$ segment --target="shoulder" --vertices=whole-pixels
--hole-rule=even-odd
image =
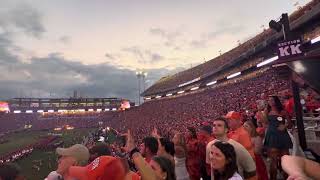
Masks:
[[[238,158],[249,156],[251,157],[249,153],[244,146],[237,142],[237,141],[230,139],[229,138],[228,143],[230,143],[234,148]]]
[[[216,141],[217,140],[213,140],[209,142],[208,142],[206,146],[206,148],[210,148]]]
[[[243,180],[243,178],[236,172],[237,173],[233,173],[235,174],[230,178],[227,180]]]
[[[243,137],[243,136],[248,137],[250,137],[249,133],[247,133],[249,132],[245,130],[244,127],[240,127],[239,130],[239,135]]]
[[[244,148],[241,144],[236,141],[232,139],[229,139],[228,142],[230,144],[233,146],[235,147],[233,148]]]

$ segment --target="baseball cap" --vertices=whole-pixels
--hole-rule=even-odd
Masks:
[[[69,169],[69,176],[76,178],[80,180],[100,180],[98,179],[105,180],[123,180],[126,174],[124,169],[123,164],[120,159],[115,157],[109,156],[101,156],[97,158],[94,161],[88,165],[84,167],[76,166],[71,166]]]
[[[226,118],[229,120],[241,120],[241,114],[239,112],[231,111],[227,113],[225,117]]]
[[[76,144],[72,146],[67,148],[57,148],[56,151],[57,154],[63,156],[70,156],[75,158],[80,165],[84,165],[88,162],[89,158],[89,151],[87,147],[81,144]]]

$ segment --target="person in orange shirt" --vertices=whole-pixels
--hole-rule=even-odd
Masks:
[[[242,125],[241,119],[242,119],[241,115],[239,112],[231,111],[230,113],[229,111],[225,117],[228,121],[228,122],[230,129],[228,133],[228,137],[236,141],[245,147],[252,157],[254,158],[254,148],[252,143],[251,138],[249,134],[244,128]]]

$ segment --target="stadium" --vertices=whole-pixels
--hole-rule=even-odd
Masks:
[[[78,97],[76,94],[69,98],[35,98],[21,97],[9,99],[3,99],[0,103],[0,163],[15,163],[22,167],[22,173],[28,179],[45,179],[49,173],[57,169],[57,160],[56,147],[69,147],[75,144],[83,144],[89,149],[103,141],[115,155],[127,143],[124,136],[129,128],[137,144],[145,144],[145,137],[153,135],[171,139],[179,134],[186,135],[186,139],[183,145],[173,142],[175,146],[181,146],[185,154],[184,164],[190,179],[206,179],[210,174],[203,175],[202,170],[206,171],[206,166],[200,170],[201,163],[210,168],[210,164],[206,163],[206,146],[210,138],[204,137],[203,133],[211,132],[216,119],[234,112],[243,124],[247,121],[252,121],[256,128],[257,136],[264,138],[268,135],[268,127],[265,123],[261,114],[266,111],[269,97],[277,97],[283,105],[283,109],[289,122],[288,129],[293,146],[290,150],[290,154],[298,155],[319,163],[320,145],[320,36],[320,4],[319,0],[313,0],[289,15],[282,15],[283,19],[288,18],[289,31],[285,33],[285,20],[273,21],[276,25],[272,25],[259,34],[236,47],[204,63],[169,76],[165,76],[153,84],[140,94],[144,102],[138,105],[127,99],[119,97],[111,98]],[[264,147],[259,156],[265,159],[264,170],[258,169],[261,165],[256,163],[256,179],[286,179],[285,175],[281,176],[272,174],[272,157]],[[277,52],[279,47],[289,45],[290,50],[290,44],[300,44],[302,52],[294,54],[292,46],[292,54]],[[191,130],[196,133],[195,140],[189,137]],[[281,23],[279,31],[275,28]],[[177,154],[182,149],[175,149]],[[267,173],[264,178],[262,172]],[[279,166],[276,170],[281,171]]]

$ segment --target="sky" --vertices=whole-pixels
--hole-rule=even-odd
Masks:
[[[268,27],[268,22],[272,19],[276,19],[284,12],[290,13],[310,0],[227,0],[117,0],[9,0],[1,0],[0,19],[0,99],[7,99],[15,97],[71,97],[74,90],[79,91],[82,97],[120,97],[136,101],[138,96],[138,82],[135,72],[142,70],[148,72],[144,86],[148,87],[164,76],[170,75],[212,59],[220,54],[237,46],[239,42],[244,42]]]

